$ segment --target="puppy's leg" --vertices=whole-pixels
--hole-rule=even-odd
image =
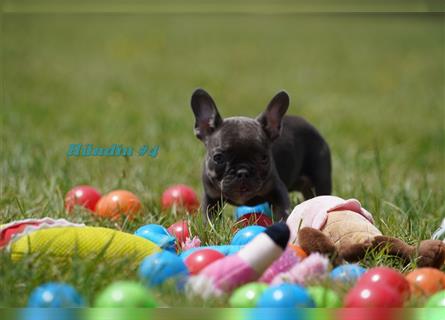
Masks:
[[[202,198],[201,209],[201,211],[203,216],[203,220],[206,224],[210,218],[210,220],[212,220],[223,206],[224,202],[223,199],[219,198],[217,199],[209,197],[205,192]]]
[[[310,199],[316,196],[316,195],[313,183],[312,182],[309,177],[305,176],[301,176],[303,177],[300,177],[297,190],[298,190],[302,193],[305,200]]]
[[[312,171],[308,174],[310,179],[314,186],[315,196],[326,195],[330,195],[332,192],[332,185],[331,170],[332,170],[330,153],[329,149],[326,144],[313,160]],[[306,195],[304,195],[306,200]]]
[[[272,207],[273,214],[276,221],[285,221],[289,214],[290,202],[288,192],[286,187],[282,181],[278,180],[275,184],[275,188],[272,191],[270,195],[270,203]]]

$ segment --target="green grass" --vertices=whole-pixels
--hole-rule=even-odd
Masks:
[[[445,215],[444,62],[444,15],[294,14],[203,14],[2,14],[2,76],[0,177],[0,223],[31,217],[61,217],[95,226],[106,226],[130,232],[147,223],[172,224],[178,217],[160,214],[160,195],[168,185],[185,182],[201,193],[200,172],[204,148],[193,135],[193,118],[189,104],[190,95],[195,87],[204,87],[213,95],[223,116],[259,114],[273,95],[283,87],[292,97],[289,113],[304,116],[320,130],[331,146],[333,157],[334,193],[339,196],[357,198],[374,216],[378,226],[384,234],[398,237],[410,243],[429,238]],[[137,279],[137,268],[129,261],[103,262],[96,258],[81,260],[75,258],[67,265],[44,256],[31,256],[18,263],[11,262],[8,255],[2,251],[0,258],[0,306],[24,306],[31,290],[44,281],[66,281],[72,284],[92,303],[97,293],[109,283],[122,279]],[[143,216],[133,221],[112,222],[96,219],[80,208],[68,216],[63,209],[63,196],[73,185],[91,184],[105,193],[114,189],[127,189],[137,194],[143,202]],[[69,143],[91,143],[101,147],[119,143],[136,149],[142,145],[161,145],[157,159],[136,156],[125,158],[66,158]],[[193,230],[208,244],[228,243],[231,236],[228,226],[233,223],[230,206],[225,217],[215,223],[215,230],[205,229],[198,218],[192,218]],[[190,301],[167,285],[154,292],[162,306],[225,306],[225,300],[205,302]],[[366,266],[386,264],[401,268],[399,261],[375,251],[364,260]],[[302,200],[296,193],[292,197],[293,205]],[[408,305],[421,305],[422,301],[415,300]],[[411,264],[402,270],[407,271],[415,266]]]

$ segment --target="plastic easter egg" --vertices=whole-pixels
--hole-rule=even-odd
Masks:
[[[242,206],[236,207],[235,212],[235,219],[238,220],[242,217],[249,214],[253,214],[264,215],[270,218],[272,217],[272,212],[268,203],[267,202],[254,206]]]
[[[362,308],[366,307],[373,308],[381,308],[385,307],[394,308],[402,308],[404,300],[401,293],[396,289],[378,282],[368,282],[357,286],[353,287],[346,296],[345,299],[344,306],[347,308]]]
[[[394,269],[386,267],[376,267],[370,269],[364,273],[362,277],[358,281],[356,285],[358,286],[365,283],[369,282],[376,283],[389,286],[398,291],[403,297],[408,298],[410,291],[410,287],[409,283],[401,273]]]
[[[444,273],[437,269],[431,268],[418,268],[408,274],[406,278],[410,284],[411,292],[413,294],[419,295],[424,295],[428,296],[445,289],[445,273]]]
[[[323,287],[319,286],[314,286],[307,288],[307,289],[310,295],[314,301],[317,308],[337,308],[341,307],[341,301],[339,297],[336,292],[328,288]]]
[[[180,257],[184,260],[186,260],[188,256],[197,251],[205,249],[210,249],[215,250],[221,253],[225,256],[226,256],[237,253],[243,246],[235,245],[214,245],[212,246],[207,246],[192,248],[185,251],[180,254]]]
[[[226,257],[218,251],[210,249],[203,249],[195,252],[188,256],[184,261],[191,275],[197,274],[203,269],[207,266],[216,261],[220,259]]]
[[[163,209],[165,210],[173,208],[176,210],[185,210],[191,213],[195,212],[199,207],[199,201],[197,195],[191,187],[181,184],[177,184],[170,187],[165,190],[162,196],[161,203]]]
[[[142,285],[136,282],[126,281],[119,281],[121,282],[116,282],[110,285],[100,293],[95,302],[94,306],[98,308],[153,308],[157,306],[157,303],[149,290]]]
[[[29,298],[28,303],[28,307],[33,308],[71,308],[84,307],[85,303],[83,299],[79,293],[71,286],[67,284],[63,283],[59,283],[51,282],[42,285],[33,290]]]
[[[402,320],[427,320],[425,319],[417,317],[417,313],[415,309],[411,309],[408,311],[404,310],[400,310],[392,308],[374,308],[370,307],[370,308],[365,307],[361,308],[346,308],[344,307],[335,311],[336,318],[329,318],[327,319],[338,320]],[[429,320],[438,320],[436,319],[428,319]]]
[[[94,211],[97,203],[101,197],[101,193],[92,187],[87,185],[81,185],[75,187],[68,191],[65,197],[65,207],[68,212],[71,212],[76,205],[84,207],[90,210],[90,211]]]
[[[79,320],[81,315],[87,314],[85,313],[89,312],[83,309],[73,308],[40,308],[33,307],[29,308],[14,309],[14,316],[6,316],[3,319],[35,320]],[[1,311],[6,315],[12,314],[6,311]],[[107,318],[107,320],[113,320],[111,319]]]
[[[263,232],[267,228],[260,226],[248,226],[238,231],[234,236],[231,242],[231,245],[244,245],[251,241],[254,238],[259,234]]]
[[[292,249],[288,247],[279,258],[272,263],[266,270],[263,274],[260,279],[261,282],[270,283],[277,274],[287,271],[302,260],[301,258],[297,257]]]
[[[425,305],[426,308],[445,308],[445,290],[441,290],[443,291],[440,291],[431,296],[427,301]]]
[[[366,269],[356,264],[344,264],[346,265],[342,265],[338,266],[331,271],[330,276],[334,281],[338,281],[343,282],[352,283],[358,280],[366,271]]]
[[[190,238],[190,234],[188,226],[188,221],[186,220],[180,220],[171,225],[167,230],[172,235],[176,238],[178,244],[181,244],[186,242],[186,238]]]
[[[155,224],[150,224],[138,228],[134,234],[150,241],[156,244],[161,248],[167,250],[175,252],[175,246],[176,240],[163,226]]]
[[[250,213],[244,215],[238,219],[235,226],[238,227],[245,227],[251,225],[256,225],[266,227],[270,226],[274,223],[273,222],[271,218],[263,214],[254,213]]]
[[[324,317],[323,311],[315,310],[308,310],[301,308],[251,308],[247,309],[246,308],[242,309],[228,309],[232,312],[223,320],[312,320],[329,319]],[[315,314],[317,316],[311,316]]]
[[[178,280],[188,275],[188,270],[182,259],[174,253],[167,251],[163,251],[151,255],[145,258],[142,262],[139,268],[139,277],[146,285],[151,287],[160,285],[169,279],[174,278]]]
[[[296,255],[302,259],[306,258],[307,257],[307,253],[300,247],[297,245],[288,243],[288,247],[292,249]]]
[[[276,286],[272,286],[266,289],[260,297],[257,303],[257,307],[262,308],[292,308],[301,307],[305,308],[310,307],[315,307],[315,304],[313,300],[306,289],[298,285],[285,283]]]
[[[413,318],[415,319],[424,320],[444,320],[444,309],[441,307],[432,307],[434,308],[428,307],[424,307],[426,308],[419,308],[415,310],[418,312],[414,313],[417,316]],[[393,320],[393,318],[389,319]]]
[[[157,311],[148,310],[147,308],[125,307],[109,307],[105,308],[90,308],[81,315],[76,315],[76,318],[71,320],[151,320],[156,317],[152,315],[157,313]],[[47,320],[70,320],[63,318],[58,318],[56,319],[44,319]],[[165,316],[162,320],[166,320]]]
[[[268,287],[265,283],[252,282],[244,285],[236,289],[232,294],[229,300],[229,305],[234,308],[251,308],[255,307],[258,299]]]
[[[141,203],[137,196],[129,191],[123,190],[116,190],[109,193],[104,196],[97,202],[95,210],[96,214],[101,217],[108,218],[114,220],[118,219],[122,215],[124,215],[130,219],[132,219],[136,214],[140,213],[141,207]]]

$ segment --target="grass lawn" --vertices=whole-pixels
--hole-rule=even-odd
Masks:
[[[223,116],[243,115],[256,117],[280,88],[286,89],[292,98],[289,113],[303,116],[315,125],[329,142],[333,156],[334,194],[359,199],[364,207],[373,214],[378,226],[384,234],[398,237],[410,243],[429,238],[445,215],[444,52],[443,15],[299,14],[177,14],[2,14],[2,74],[0,180],[0,224],[29,217],[60,217],[94,226],[106,226],[133,232],[143,224],[158,223],[168,226],[179,218],[172,214],[160,214],[160,195],[167,186],[178,183],[188,184],[201,193],[200,172],[204,148],[192,133],[193,117],[189,104],[191,93],[197,87],[203,87],[213,95]],[[137,266],[128,261],[103,262],[93,258],[87,261],[74,258],[70,264],[61,264],[50,258],[32,256],[15,264],[4,251],[0,256],[0,306],[23,307],[31,290],[45,281],[66,281],[76,287],[91,305],[99,291],[114,280],[137,279]],[[143,216],[133,221],[112,222],[95,218],[79,208],[70,216],[63,209],[64,194],[74,185],[90,184],[105,193],[114,189],[127,189],[138,195],[143,203]],[[115,143],[137,149],[143,145],[160,145],[158,157],[65,157],[70,143],[88,143],[105,147]],[[205,230],[198,218],[191,217],[194,231],[207,244],[221,244],[230,242],[233,207],[226,207],[224,217],[215,222],[215,230]],[[197,302],[188,300],[167,285],[153,292],[162,306],[226,306],[226,301]],[[384,264],[402,268],[397,260],[378,252],[367,256],[363,263],[367,267]],[[294,193],[291,200],[295,205],[303,199]],[[422,300],[411,300],[408,305],[421,306]],[[408,271],[416,266],[409,264],[402,271]]]

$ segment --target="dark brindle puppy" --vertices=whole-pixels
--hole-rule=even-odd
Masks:
[[[205,192],[202,201],[202,212],[208,217],[212,217],[218,208],[225,201],[233,205],[254,205],[268,201],[271,204],[275,219],[285,219],[289,212],[289,200],[288,191],[301,191],[306,199],[319,195],[329,195],[331,191],[331,161],[329,147],[317,130],[300,116],[285,116],[289,103],[289,96],[283,91],[278,93],[271,101],[264,112],[255,119],[246,117],[232,117],[224,119],[220,116],[214,101],[206,91],[198,88],[192,95],[191,104],[195,117],[195,134],[205,145],[207,152],[205,157],[202,177]]]

